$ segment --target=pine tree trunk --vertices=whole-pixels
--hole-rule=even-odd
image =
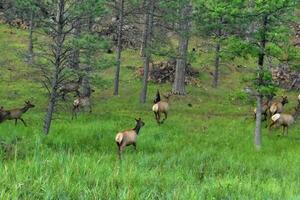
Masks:
[[[119,93],[119,81],[121,60],[122,46],[122,33],[124,17],[124,0],[120,0],[119,13],[118,34],[117,39],[117,47],[116,64],[116,68],[114,84],[114,95],[118,95]]]
[[[145,103],[146,102],[147,94],[148,81],[149,71],[149,65],[151,58],[151,53],[149,52],[149,48],[151,48],[151,36],[153,29],[153,20],[154,4],[154,0],[151,0],[147,3],[150,5],[147,5],[146,12],[144,28],[143,36],[143,40],[141,52],[142,56],[144,60],[144,69],[143,84],[141,93],[140,97],[140,101],[141,103]],[[146,2],[145,4],[146,6],[147,1],[144,2]]]
[[[58,4],[57,17],[56,15],[57,27],[56,34],[54,38],[55,38],[54,44],[55,46],[55,67],[54,74],[52,79],[51,88],[51,92],[49,101],[46,115],[44,121],[44,133],[47,135],[49,132],[52,120],[53,113],[55,108],[57,97],[57,92],[59,75],[62,69],[61,70],[63,60],[62,57],[62,52],[63,48],[64,38],[65,37],[63,31],[65,23],[64,18],[65,5],[65,1],[63,0],[59,0]]]
[[[78,47],[74,47],[73,51],[72,51],[70,63],[70,67],[77,70],[79,69],[80,59],[80,49]],[[74,23],[74,35],[75,39],[78,39],[80,37],[81,31],[81,24],[80,19],[77,19]]]
[[[261,115],[262,109],[262,95],[257,95],[257,101],[256,114],[256,118],[255,135],[255,146],[257,150],[258,148],[258,151],[261,147],[261,127],[262,113]]]
[[[217,88],[218,86],[219,77],[219,73],[220,57],[220,50],[221,46],[219,41],[218,40],[215,48],[215,69],[213,81],[213,87]]]
[[[146,45],[147,41],[148,31],[149,25],[148,27],[149,21],[149,3],[148,5],[147,0],[144,0],[143,3],[143,7],[145,14],[144,24],[143,33],[142,41],[140,50],[140,54],[143,59],[145,56],[145,50],[147,43]]]
[[[55,75],[52,81],[52,88],[50,97],[49,101],[46,115],[44,121],[44,132],[47,136],[50,130],[53,114],[55,107],[57,96],[57,92],[58,72],[56,68],[55,73]]]
[[[175,94],[181,95],[185,95],[186,94],[185,87],[185,73],[187,58],[188,45],[190,28],[190,22],[189,20],[192,8],[190,4],[191,3],[186,3],[183,7],[181,11],[181,15],[179,31],[179,38],[180,36],[179,43],[179,56],[177,59],[175,76],[175,80],[174,80],[172,92]]]
[[[91,88],[89,82],[89,80],[87,76],[84,76],[82,80],[82,96],[86,97],[90,97],[91,95]]]
[[[82,84],[81,82],[82,88],[81,95],[85,97],[90,97],[92,92],[89,79],[89,71],[88,69],[85,73],[84,77],[83,75]],[[88,24],[88,31],[91,35],[92,33],[92,28],[94,20],[92,15],[91,14],[88,18],[87,24]],[[86,67],[89,68],[90,68],[92,64],[91,61],[91,56],[90,49],[88,49],[88,52],[86,56]]]
[[[34,22],[34,11],[31,11],[30,14],[29,30],[29,36],[28,51],[28,62],[30,65],[33,64],[34,55],[33,48],[33,38]]]
[[[258,64],[259,68],[258,81],[258,87],[263,86],[264,82],[263,84],[264,63],[265,53],[265,49],[267,41],[266,37],[268,20],[268,16],[264,16],[263,19],[263,29],[261,33],[262,38],[261,39],[261,50],[258,56]],[[256,108],[257,108],[256,114],[256,118],[255,137],[255,146],[258,151],[261,147],[261,120],[262,102],[263,94],[259,93],[257,97],[257,104]]]

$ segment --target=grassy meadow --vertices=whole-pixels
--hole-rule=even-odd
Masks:
[[[253,144],[254,121],[252,116],[253,104],[243,95],[242,90],[251,74],[253,64],[247,64],[251,61],[238,60],[229,67],[222,68],[220,88],[214,90],[211,86],[211,78],[208,72],[213,70],[207,55],[201,53],[192,65],[200,70],[200,87],[187,86],[187,97],[171,97],[171,107],[168,120],[163,125],[157,126],[151,109],[153,96],[158,88],[165,93],[171,89],[171,84],[156,85],[150,82],[147,104],[143,105],[139,104],[139,93],[141,86],[141,81],[130,66],[138,67],[142,64],[137,52],[127,50],[123,55],[124,60],[121,71],[120,96],[112,96],[114,67],[97,71],[98,75],[91,80],[95,91],[92,98],[93,106],[93,113],[80,113],[77,120],[71,120],[71,95],[65,104],[58,106],[49,136],[43,135],[42,130],[47,100],[47,94],[40,81],[40,70],[26,65],[23,55],[26,50],[27,32],[0,25],[0,104],[7,108],[14,108],[23,106],[25,100],[30,100],[37,106],[23,115],[29,127],[24,127],[20,121],[16,127],[13,120],[0,124],[0,139],[2,144],[0,151],[0,199],[57,199],[61,200],[74,199],[106,199],[129,200],[138,199],[142,200],[151,199],[189,200],[198,199],[300,199],[300,137],[299,133],[300,123],[296,122],[291,128],[287,137],[278,136],[282,129],[275,129],[271,136],[264,127],[262,150],[256,151]],[[113,139],[118,131],[134,127],[136,117],[141,117],[146,125],[142,128],[138,140],[136,153],[132,146],[126,148],[121,163],[117,158],[117,147]],[[296,104],[297,93],[280,91],[278,95],[287,94],[290,100],[286,110],[290,113]],[[237,70],[234,66],[239,63],[248,67]]]

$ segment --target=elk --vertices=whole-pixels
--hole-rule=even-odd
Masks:
[[[152,110],[154,112],[155,118],[158,124],[162,124],[167,119],[169,107],[169,101],[171,94],[166,95],[168,96],[164,95],[163,95],[166,99],[166,101],[162,101],[162,100],[159,101],[153,105]],[[160,120],[160,117],[163,112],[164,116],[164,118],[161,122]],[[158,93],[159,95],[159,90]]]
[[[23,122],[24,126],[27,126],[23,118],[22,119],[22,115],[26,112],[31,108],[33,108],[36,106],[34,105],[29,101],[25,101],[25,106],[21,108],[11,109],[12,110],[8,110],[6,111],[10,113],[3,119],[6,120],[15,120],[15,125],[17,125],[17,121],[20,120]]]
[[[273,101],[268,99],[264,102],[263,102],[262,106],[262,110],[261,113],[262,111],[262,116],[264,116],[264,120],[266,120],[268,117],[269,110],[271,105],[271,101]],[[253,111],[254,115],[254,119],[256,119],[256,109],[255,107]]]
[[[90,99],[90,97],[86,97],[80,96],[73,101],[72,118],[73,119],[74,117],[77,118],[77,112],[81,111],[79,110],[81,109],[85,109],[87,106],[89,109],[90,114],[92,111]]]
[[[1,106],[0,109],[0,123],[4,121],[5,119],[10,113],[9,111],[5,111],[3,106]]]
[[[271,134],[271,128],[276,125],[277,126],[282,126],[283,128],[282,136],[283,135],[285,134],[285,129],[286,131],[286,135],[288,135],[288,130],[289,126],[293,124],[294,122],[295,121],[293,116],[289,114],[285,114],[281,113],[282,114],[277,113],[275,114],[271,117],[271,122],[269,126],[269,131]]]
[[[285,97],[283,96],[282,95],[281,100],[280,102],[276,102],[272,103],[269,110],[270,110],[270,112],[271,116],[272,116],[277,113],[282,113],[283,111],[283,109],[284,105],[288,103],[288,98],[286,95]]]
[[[161,99],[160,94],[158,89],[156,95],[154,98],[153,103],[155,104],[159,102],[160,100],[161,102]]]
[[[78,77],[80,78],[76,81],[71,81],[66,83],[59,87],[58,92],[62,95],[62,99],[65,100],[66,93],[67,94],[73,92],[75,92],[78,97],[80,95],[79,88],[80,90],[80,86],[82,82],[82,77]]]
[[[133,145],[136,151],[136,147],[137,137],[140,131],[140,130],[145,124],[140,117],[139,119],[135,119],[136,123],[136,124],[135,128],[117,133],[116,138],[115,136],[115,141],[118,147],[118,151],[119,159],[121,159],[121,155],[123,150],[124,150],[126,146]]]

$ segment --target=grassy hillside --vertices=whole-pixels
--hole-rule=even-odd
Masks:
[[[11,29],[4,25],[0,25],[0,104],[8,108],[21,107],[24,101],[29,99],[37,106],[23,116],[29,127],[24,127],[20,122],[16,127],[12,120],[0,124],[0,138],[3,143],[0,152],[0,199],[156,199],[300,199],[300,183],[299,179],[300,151],[299,122],[292,127],[287,137],[277,137],[281,130],[274,130],[271,136],[265,128],[263,132],[263,149],[258,152],[253,149],[253,138],[254,122],[252,118],[252,105],[240,94],[245,83],[241,81],[250,76],[249,69],[237,70],[233,67],[223,68],[222,73],[221,88],[212,89],[210,83],[208,55],[200,55],[193,65],[201,70],[201,87],[188,86],[189,95],[185,97],[172,97],[169,117],[165,124],[158,126],[151,111],[152,100],[157,88],[167,92],[172,87],[168,84],[160,85],[150,84],[148,102],[144,105],[138,104],[138,99],[141,82],[128,66],[138,67],[141,63],[136,52],[128,51],[124,53],[124,61],[121,73],[121,89],[119,97],[114,97],[112,93],[113,67],[97,73],[101,80],[95,78],[92,84],[97,89],[93,98],[93,114],[82,113],[77,120],[71,120],[71,98],[64,106],[60,106],[52,126],[51,133],[47,137],[42,134],[42,123],[45,112],[46,94],[39,81],[39,71],[26,65],[22,58],[26,45],[26,33],[15,29]],[[146,124],[142,129],[138,139],[137,152],[131,147],[126,148],[122,163],[117,158],[117,147],[114,141],[115,134],[121,130],[134,127],[135,117],[141,117]],[[291,100],[286,110],[291,111],[296,104],[296,93],[287,93]],[[279,94],[286,94],[283,90]],[[194,105],[189,108],[188,103]]]

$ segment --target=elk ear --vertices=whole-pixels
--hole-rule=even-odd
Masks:
[[[138,123],[139,120],[135,118],[135,122],[136,120]]]

